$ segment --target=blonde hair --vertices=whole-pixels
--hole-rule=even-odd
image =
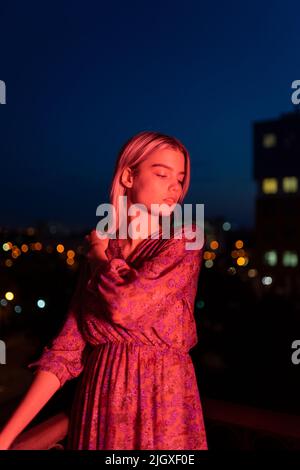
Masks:
[[[188,151],[184,145],[176,138],[168,135],[152,131],[143,131],[131,137],[127,142],[124,143],[119,152],[114,171],[110,191],[110,203],[115,207],[116,221],[116,229],[123,223],[122,214],[119,214],[119,196],[123,196],[126,195],[126,189],[121,181],[121,176],[125,168],[130,167],[134,172],[140,164],[147,159],[150,154],[160,148],[164,148],[168,147],[177,150],[181,151],[185,159],[185,173],[182,190],[182,193],[178,201],[179,205],[182,202],[188,190],[190,182],[190,156]]]

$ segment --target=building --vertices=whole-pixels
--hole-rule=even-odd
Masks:
[[[282,115],[277,119],[258,122],[254,122],[253,127],[254,177],[257,182],[256,213],[256,261],[262,285],[268,286],[277,293],[288,295],[300,292],[300,160],[300,112],[296,111]]]

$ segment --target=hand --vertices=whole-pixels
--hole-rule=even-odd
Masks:
[[[11,443],[11,441],[8,441],[5,437],[1,431],[0,433],[0,450],[9,450]]]
[[[93,268],[97,267],[97,264],[99,264],[99,261],[107,261],[108,259],[105,252],[108,246],[109,238],[107,237],[103,239],[100,239],[97,234],[96,230],[92,230],[92,232],[85,237],[89,245],[88,254],[87,252],[87,257],[90,263]]]

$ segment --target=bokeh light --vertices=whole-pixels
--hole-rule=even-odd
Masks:
[[[5,298],[10,301],[14,299],[14,294],[10,291],[9,291],[5,293]]]

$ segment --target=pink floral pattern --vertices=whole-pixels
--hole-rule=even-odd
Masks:
[[[158,239],[149,238],[142,241],[125,261],[117,239],[110,239],[107,250],[108,261],[101,262],[92,270],[87,258],[82,268],[76,290],[73,296],[64,325],[50,347],[46,346],[39,360],[27,365],[38,370],[46,370],[56,374],[62,387],[67,380],[80,376],[73,404],[68,435],[68,449],[100,450],[129,450],[136,449],[159,450],[207,450],[206,435],[199,392],[194,368],[189,351],[198,341],[193,311],[202,259],[203,249],[186,250],[186,231],[182,238]]]

